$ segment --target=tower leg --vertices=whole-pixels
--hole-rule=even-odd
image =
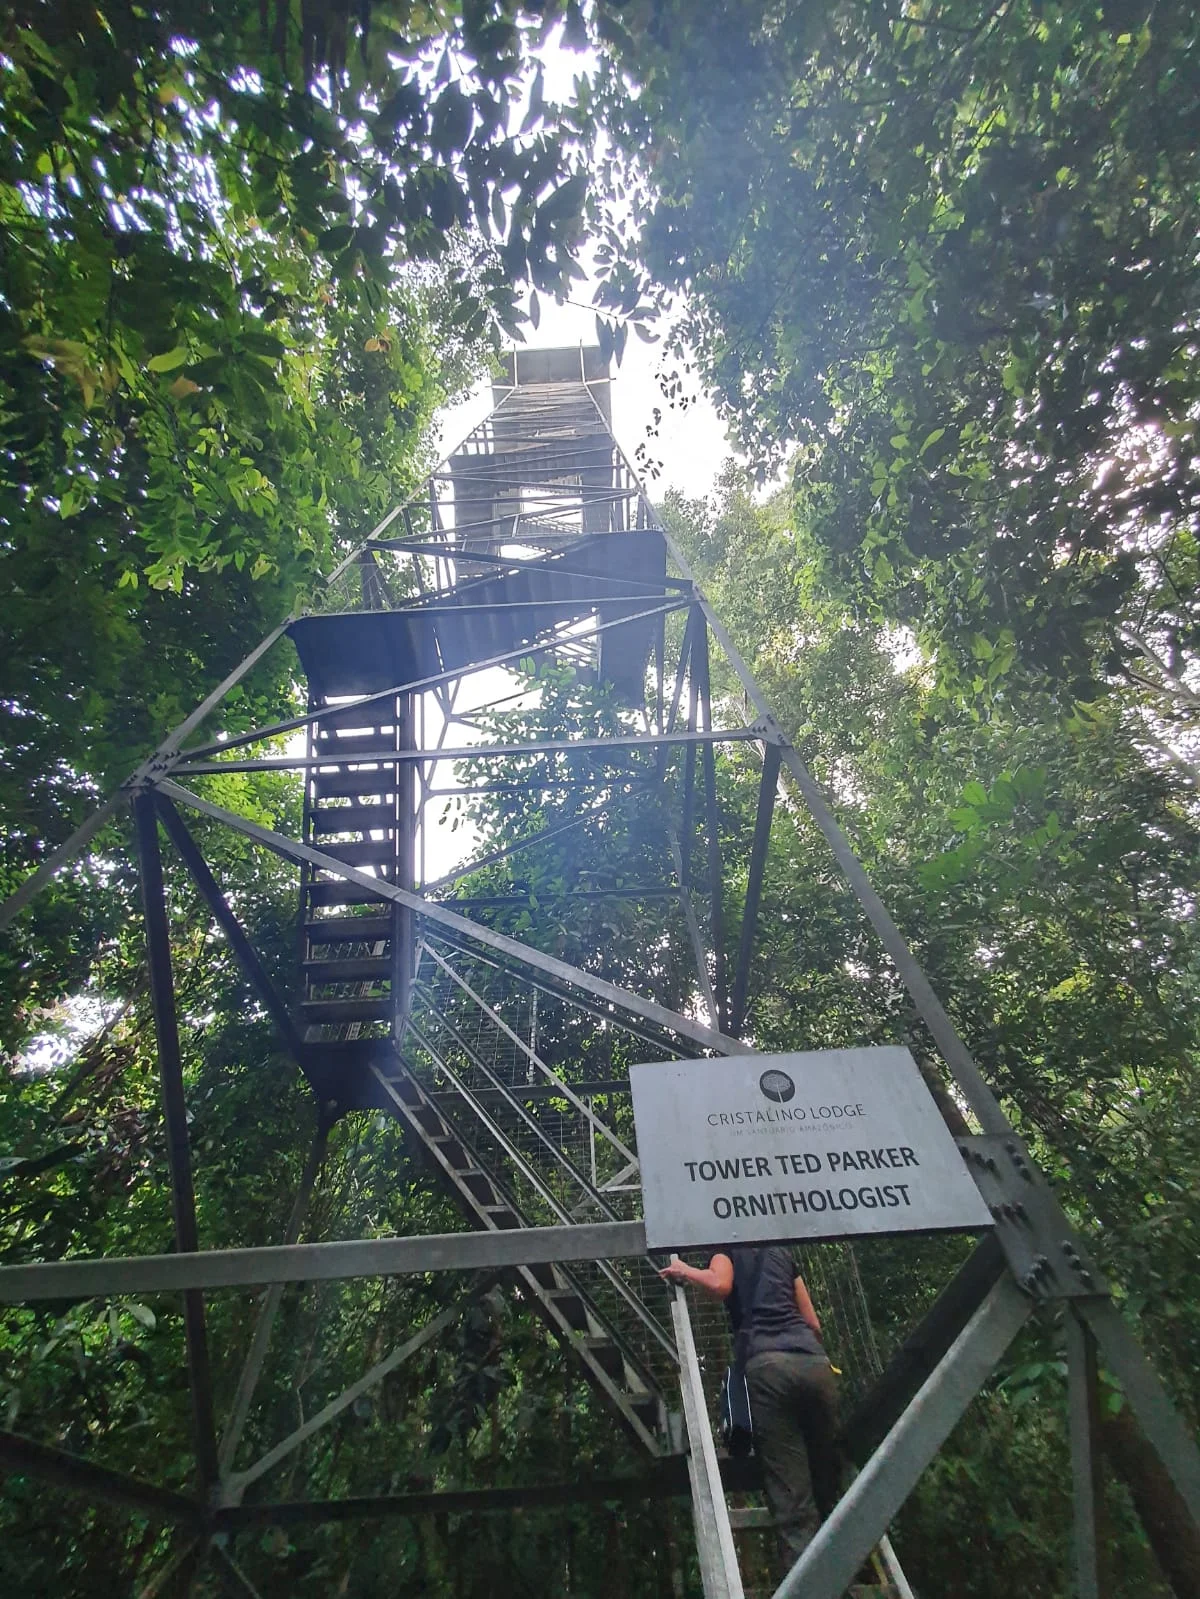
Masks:
[[[1101,1579],[1098,1532],[1101,1512],[1101,1484],[1098,1451],[1097,1374],[1095,1342],[1069,1305],[1065,1317],[1067,1348],[1069,1431],[1071,1452],[1074,1507],[1073,1533],[1077,1599],[1101,1599],[1104,1591]]]
[[[414,969],[414,914],[411,908],[398,904],[392,904],[391,957],[392,1035],[399,1046],[409,1017]],[[397,762],[396,825],[396,885],[411,892],[416,886],[416,818],[415,811],[416,767],[412,762]],[[404,694],[396,698],[396,748],[402,750],[412,748],[414,743],[414,695]]]
[[[157,1038],[159,1074],[163,1105],[177,1253],[195,1253],[199,1244],[166,905],[157,829],[158,822],[155,799],[149,791],[138,794],[133,803],[142,891],[151,997]],[[200,1487],[205,1496],[213,1491],[220,1476],[203,1295],[199,1289],[187,1289],[183,1296],[186,1346]]]

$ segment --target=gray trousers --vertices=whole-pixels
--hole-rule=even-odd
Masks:
[[[765,1493],[773,1515],[786,1570],[795,1564],[838,1499],[840,1488],[840,1462],[836,1444],[837,1418],[837,1383],[826,1356],[775,1351],[754,1355],[745,1365],[756,1451],[763,1468]]]

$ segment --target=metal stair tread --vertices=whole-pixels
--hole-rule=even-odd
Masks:
[[[305,1000],[301,1002],[301,1011],[305,1022],[342,1022],[387,1020],[390,1015],[390,996],[383,995],[376,997],[337,999],[321,999]]]
[[[304,959],[303,970],[310,985],[355,981],[389,980],[391,976],[391,958],[385,954],[368,957],[314,958]]]
[[[376,805],[357,805],[317,807],[310,810],[310,820],[313,832],[320,835],[354,830],[371,831],[393,828],[397,825],[394,805],[381,803]]]
[[[350,798],[374,795],[394,795],[398,789],[397,769],[395,765],[373,765],[349,770],[315,771],[311,777],[312,794],[318,801],[331,798]]]
[[[364,885],[349,882],[344,879],[331,877],[305,884],[304,895],[309,906],[318,907],[337,905],[370,904],[378,907],[386,903],[376,892]]]
[[[391,917],[332,917],[304,922],[304,930],[309,943],[351,943],[356,942],[373,943],[390,938],[392,927]]]

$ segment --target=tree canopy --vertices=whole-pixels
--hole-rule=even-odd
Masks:
[[[438,401],[464,384],[505,328],[515,331],[515,297],[523,281],[554,291],[566,283],[583,195],[572,152],[544,126],[545,106],[528,83],[538,39],[572,6],[291,6],[16,6],[0,24],[4,133],[0,167],[0,515],[7,594],[4,726],[12,866],[64,831],[54,807],[70,807],[71,787],[123,778],[144,748],[189,710],[420,476],[425,428]]]
[[[703,8],[671,3],[623,8],[620,68],[609,77],[603,115],[633,167],[634,227],[609,199],[606,252],[631,306],[665,289],[686,295],[679,329],[753,459],[770,468],[789,458],[798,517],[814,533],[812,603],[834,601],[911,626],[934,654],[948,689],[981,705],[1016,695],[1030,679],[1052,682],[1067,703],[1116,687],[1146,702],[1174,748],[1194,731],[1196,646],[1197,158],[1192,129],[1200,97],[1195,9],[1173,4],[908,4],[764,6],[732,0]]]

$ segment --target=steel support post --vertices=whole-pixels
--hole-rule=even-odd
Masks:
[[[169,799],[156,795],[156,808],[165,829],[201,894],[225,935],[245,975],[275,1023],[294,1059],[300,1060],[301,1041],[286,1005],[233,912],[182,818]]]
[[[412,908],[394,904],[391,911],[392,929],[390,944],[392,1015],[392,1037],[397,1044],[402,1038],[411,1006],[411,988],[415,967],[415,920]],[[416,825],[415,798],[417,769],[412,764],[398,763],[395,801],[396,872],[398,885],[410,890],[416,889],[415,829]],[[413,745],[415,696],[405,693],[396,699],[396,745],[401,751]]]
[[[859,1568],[874,1548],[922,1474],[1031,1313],[1032,1304],[1006,1275],[999,1281],[851,1485],[799,1561],[776,1591],[775,1599],[839,1599]]]
[[[691,858],[694,839],[694,821],[696,746],[694,740],[685,747],[681,825],[680,830],[684,889],[691,888]],[[699,702],[698,661],[699,637],[706,632],[702,615],[694,605],[688,619],[695,615],[690,655],[687,688],[687,712],[686,731],[690,736],[698,732],[698,708]]]
[[[219,1463],[222,1474],[231,1471],[256,1388],[265,1363],[274,1323],[284,1291],[284,1284],[272,1284],[265,1293],[231,1407],[228,1421],[219,1446]],[[323,1123],[318,1129],[302,1172],[295,1200],[284,1233],[284,1245],[292,1245],[298,1241],[318,1174],[327,1150],[328,1129]]]
[[[1186,1505],[1193,1522],[1200,1528],[1200,1450],[1184,1425],[1153,1368],[1112,1301],[1108,1297],[1075,1301],[1075,1307],[1095,1338],[1107,1368],[1117,1377],[1146,1437]]]
[[[1078,1319],[1070,1302],[1063,1305],[1067,1349],[1068,1415],[1074,1506],[1073,1534],[1077,1599],[1103,1599],[1101,1560],[1102,1483],[1099,1450],[1096,1351],[1091,1333]]]
[[[668,739],[680,737],[688,741],[685,754],[682,836],[668,822],[666,833],[678,886],[678,898],[691,944],[703,1001],[711,1024],[720,1027],[720,1013],[707,962],[707,956],[689,884],[691,819],[694,789],[695,741],[701,736],[697,730],[694,703],[697,637],[704,629],[703,617],[693,606],[688,612],[678,660],[671,708],[667,728]],[[687,731],[680,736],[674,733],[686,676],[689,687],[689,718]],[[667,756],[665,746],[658,753],[658,768],[664,791]]]
[[[780,746],[783,761],[880,940],[981,1125],[986,1133],[1011,1133],[1010,1124],[912,952],[874,888],[813,777],[785,735],[745,661],[701,590],[694,588],[695,600],[761,721],[763,731]],[[682,575],[692,578],[690,567],[674,542],[664,530],[663,536],[670,555]]]
[[[695,625],[696,609],[692,606],[688,611],[680,646],[670,710],[666,725],[665,732],[669,735],[674,733],[678,717],[684,685],[689,669],[690,657],[695,634]]]
[[[685,1292],[680,1285],[675,1285],[672,1296],[672,1316],[680,1366],[681,1388],[689,1448],[689,1473],[692,1491],[693,1514],[705,1599],[743,1599],[743,1590],[730,1521],[711,1428]]]
[[[656,623],[653,646],[655,695],[655,716],[657,724],[657,731],[661,734],[666,732],[666,708],[664,702],[665,684],[666,624],[664,617]]]
[[[708,969],[705,947],[690,889],[687,886],[680,840],[673,826],[667,824],[666,834],[678,886],[677,896],[688,933],[702,999],[709,1021],[714,1027],[718,1026],[718,1008]]]
[[[741,1031],[747,1007],[749,980],[766,861],[780,771],[780,752],[777,744],[769,742],[764,745],[763,765],[749,865],[738,954],[728,1020],[729,1031],[736,1035]]]
[[[723,1031],[734,1031],[729,1024],[723,925],[722,880],[715,758],[712,742],[706,742],[701,747],[707,829],[707,866],[710,940],[712,948],[717,1026]],[[696,652],[699,680],[700,706],[705,732],[712,733],[712,712],[709,641],[707,627],[700,626]]]
[[[167,916],[157,832],[157,807],[153,794],[143,791],[133,800],[146,930],[151,999],[157,1036],[159,1068],[172,1195],[176,1248],[181,1257],[198,1252],[199,1245]],[[190,1286],[184,1290],[184,1322],[200,1488],[206,1496],[213,1491],[220,1475],[202,1290]]]

